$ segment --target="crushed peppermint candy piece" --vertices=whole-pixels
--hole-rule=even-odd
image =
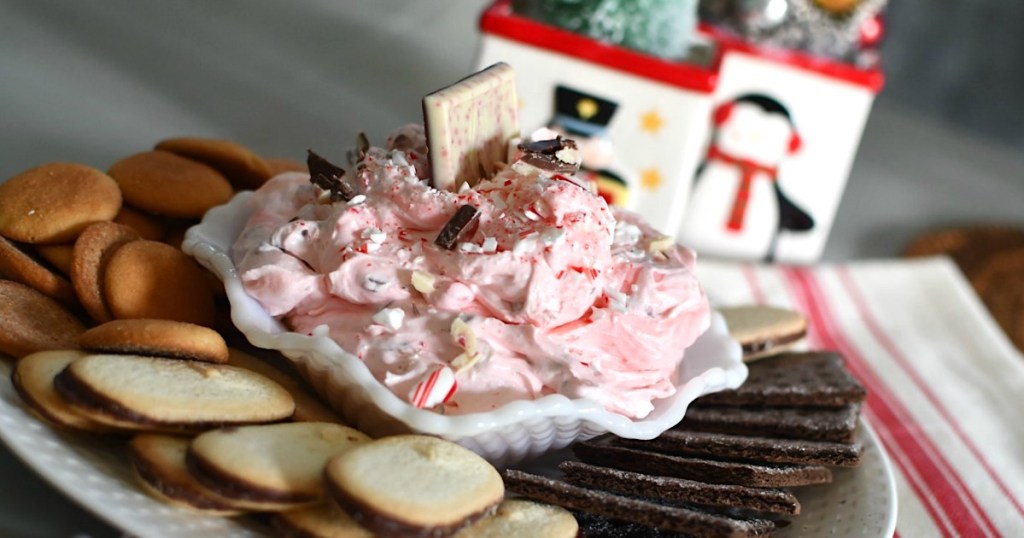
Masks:
[[[428,373],[423,380],[416,384],[409,396],[411,404],[420,409],[432,407],[449,401],[457,389],[457,382],[453,370],[446,365],[439,365]]]
[[[356,205],[364,203],[366,200],[366,196],[363,194],[358,194],[351,198],[347,203],[349,205]]]
[[[330,193],[330,201],[335,202],[341,200],[347,201],[352,199],[356,194],[351,187],[342,180],[347,171],[308,149],[307,166],[310,172],[310,180],[313,184]]]
[[[405,314],[404,309],[391,307],[393,308],[384,308],[380,310],[372,316],[372,320],[376,323],[381,325],[393,331],[400,329],[403,323]]]
[[[372,243],[381,244],[386,240],[387,236],[386,232],[377,228],[367,228],[361,234],[363,239],[369,239]]]
[[[497,239],[493,237],[486,237],[483,242],[481,246],[482,251],[486,253],[492,253],[496,252],[498,244]]]
[[[495,175],[506,158],[509,142],[519,135],[518,110],[514,70],[506,63],[497,63],[449,86],[425,96],[422,105],[434,187],[455,191],[465,183],[475,185],[478,181]]]
[[[459,237],[479,218],[479,210],[472,206],[467,204],[460,207],[440,232],[434,242],[437,245],[448,250],[452,250],[458,242]]]

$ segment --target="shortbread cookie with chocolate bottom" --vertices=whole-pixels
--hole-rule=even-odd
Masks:
[[[414,536],[449,536],[477,520],[492,514],[503,498],[504,488],[501,476],[488,462],[475,453],[453,442],[425,435],[400,435],[380,439],[355,447],[333,458],[327,465],[325,475],[332,498],[358,522],[368,529],[383,536],[399,537]]]
[[[204,485],[220,495],[242,503],[279,504],[282,509],[325,500],[326,496],[323,474],[326,463],[333,457],[370,440],[365,434],[349,427],[328,423],[303,422],[239,427],[222,428],[202,433],[193,440],[188,451],[187,462],[192,474]]]
[[[748,362],[776,354],[789,349],[804,339],[807,331],[807,319],[800,313],[792,310],[764,305],[746,305],[740,306],[723,307],[719,309],[727,324],[730,335],[741,344],[743,360]]]
[[[227,363],[229,356],[228,348],[222,336],[212,329],[194,324],[169,320],[149,319],[123,319],[110,321],[89,329],[79,337],[79,346],[83,349],[99,353],[119,353],[195,360],[216,363]]]
[[[70,242],[87,226],[94,222],[112,220],[119,210],[122,202],[121,190],[113,179],[99,170],[82,164],[57,162],[41,165],[23,172],[0,183],[0,234],[12,240],[32,244],[49,244]]]
[[[666,531],[682,533],[687,536],[766,536],[776,528],[772,521],[765,519],[739,519],[682,507],[671,506],[623,496],[603,491],[580,487],[566,482],[513,469],[501,473],[508,489],[525,497],[539,501],[558,505],[569,509]]]
[[[92,432],[107,432],[111,430],[108,426],[104,426],[81,415],[56,392],[53,385],[54,378],[71,362],[87,354],[76,350],[54,350],[37,352],[21,358],[15,365],[11,375],[12,384],[21,398],[30,410],[52,424],[74,430]]]
[[[39,351],[77,348],[77,337],[86,329],[81,321],[56,300],[25,285],[9,280],[0,279],[0,331],[0,352],[17,358]]]
[[[270,523],[277,535],[286,538],[374,538],[375,535],[361,526],[333,502],[328,501],[323,503],[291,509],[274,513],[271,518]]]
[[[189,472],[186,465],[186,455],[191,438],[164,434],[142,433],[133,437],[129,444],[131,464],[136,475],[146,491],[162,501],[210,515],[230,516],[240,514],[246,511],[230,500],[220,496],[201,485]]]
[[[128,430],[178,433],[197,432],[223,426],[278,422],[288,419],[294,411],[294,401],[286,390],[268,378],[250,371],[226,365],[141,356],[104,354],[85,356],[69,364],[53,381],[58,393],[72,404],[78,412],[97,422]]]
[[[482,519],[459,532],[455,538],[495,538],[518,537],[547,538],[574,538],[578,535],[579,527],[575,518],[569,511],[556,505],[517,498],[504,500],[493,515]]]
[[[298,422],[328,422],[342,424],[346,422],[341,416],[321,401],[302,381],[264,360],[234,348],[229,348],[229,358],[227,364],[254,371],[275,381],[291,394],[295,402],[295,410],[291,420]]]

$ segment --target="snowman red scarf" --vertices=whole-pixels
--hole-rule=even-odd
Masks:
[[[743,228],[743,223],[749,201],[751,188],[756,172],[764,172],[770,180],[774,182],[777,176],[777,168],[764,165],[748,159],[743,159],[727,154],[715,145],[710,145],[706,160],[717,160],[738,167],[741,172],[740,182],[738,186],[726,225],[727,229],[733,232],[740,232]]]

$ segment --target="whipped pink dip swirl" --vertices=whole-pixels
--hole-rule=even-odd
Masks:
[[[595,400],[609,410],[639,419],[651,412],[653,400],[673,395],[675,375],[687,347],[709,326],[709,306],[695,275],[693,253],[658,234],[635,215],[612,208],[573,178],[550,174],[520,161],[512,164],[495,177],[458,193],[436,190],[425,182],[425,145],[421,129],[407,126],[388,139],[388,149],[372,148],[345,179],[359,195],[347,202],[330,203],[305,173],[287,173],[270,180],[250,198],[254,212],[232,251],[246,291],[296,332],[310,333],[322,325],[339,345],[362,359],[376,378],[407,401],[427,376],[444,364],[455,372],[455,389],[441,406],[449,415],[490,410],[509,402],[556,393]],[[479,209],[478,225],[462,234],[457,245],[449,251],[433,241],[460,206],[467,204]]]

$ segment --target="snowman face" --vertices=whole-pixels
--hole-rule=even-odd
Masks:
[[[717,129],[716,138],[717,146],[726,153],[735,157],[750,160],[766,166],[776,166],[788,153],[793,129],[786,117],[778,113],[771,113],[752,103],[737,102],[732,105],[732,110],[728,117]]]

